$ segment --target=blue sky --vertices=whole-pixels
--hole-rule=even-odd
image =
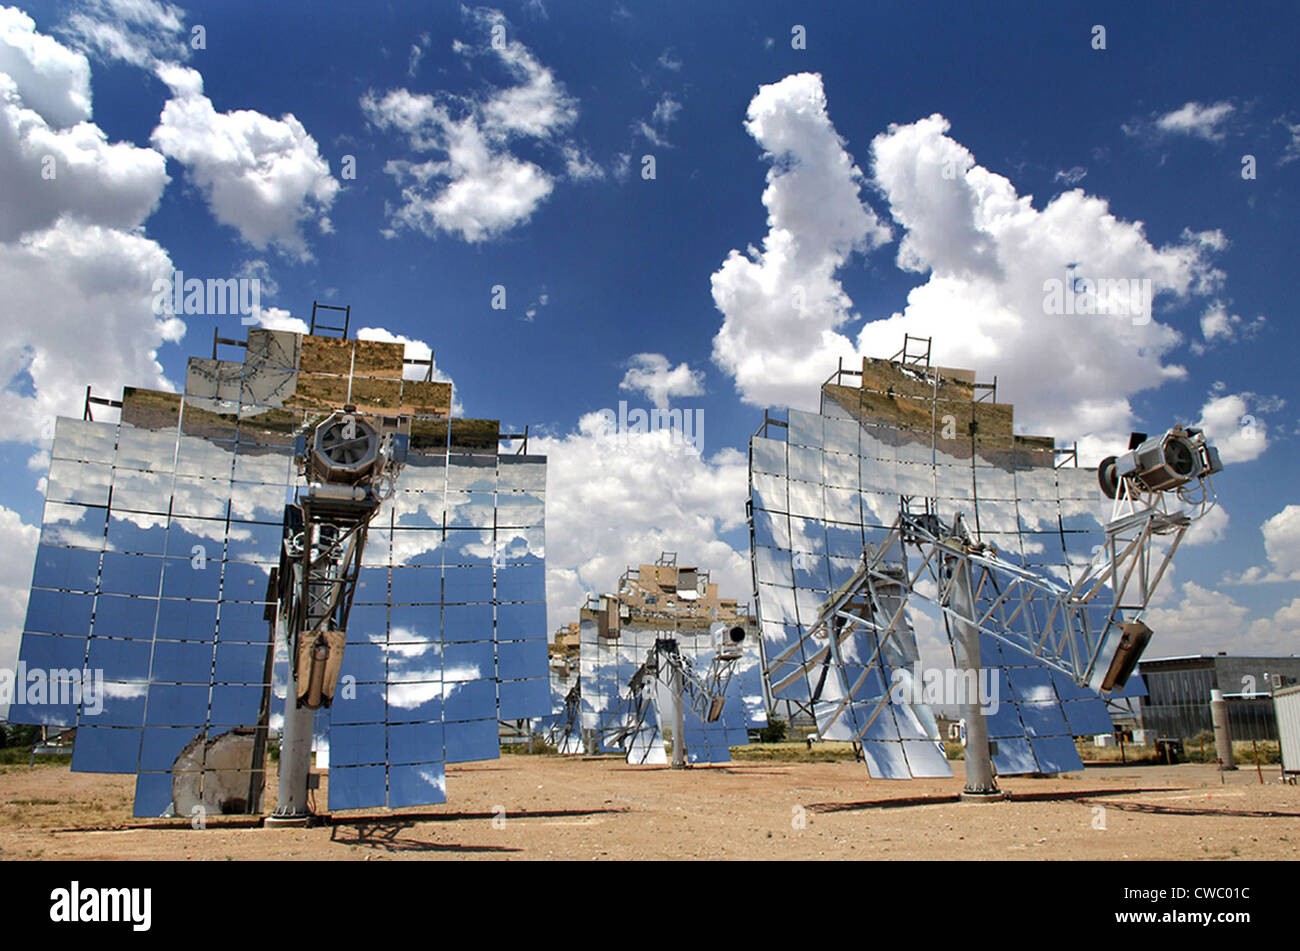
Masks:
[[[39,522],[49,419],[79,413],[86,382],[114,397],[122,385],[179,386],[188,356],[209,354],[212,329],[241,337],[238,317],[152,315],[150,282],[174,268],[196,277],[259,276],[267,324],[291,327],[317,301],[353,305],[353,323],[429,346],[467,414],[530,427],[549,456],[548,555],[552,626],[567,621],[585,591],[610,588],[624,566],[669,549],[713,569],[732,595],[748,598],[744,450],[767,405],[811,405],[839,356],[892,354],[905,331],[934,334],[939,362],[999,375],[1000,395],[1017,403],[1020,429],[1079,440],[1086,464],[1123,447],[1129,432],[1201,420],[1225,449],[1221,512],[1190,537],[1160,611],[1165,653],[1211,649],[1294,652],[1300,632],[1300,509],[1290,473],[1298,466],[1293,320],[1300,138],[1295,9],[1286,4],[999,4],[985,11],[962,4],[528,2],[473,8],[452,4],[94,2],[7,7],[0,22],[6,192],[0,198],[4,405],[0,455],[18,474],[0,486],[0,518],[16,542],[5,557],[5,638],[17,631]],[[1045,314],[1040,287],[1073,262],[1081,275],[1152,280],[1155,312],[1148,324]],[[591,413],[658,400],[705,414],[702,450],[646,438],[609,453]],[[52,153],[65,165],[57,181],[41,181],[39,160]]]

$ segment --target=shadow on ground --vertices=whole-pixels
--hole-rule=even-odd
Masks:
[[[813,813],[830,813],[850,811],[915,807],[942,804],[954,804],[962,801],[959,794],[941,794],[839,803],[823,803],[809,804],[805,807]],[[1089,798],[1139,794],[1151,792],[1171,792],[1184,791],[1184,787],[1153,787],[1149,788],[1131,788],[1120,790],[1079,790],[1013,793],[1004,798],[991,801],[1006,802],[1044,802],[1075,801],[1083,803]]]

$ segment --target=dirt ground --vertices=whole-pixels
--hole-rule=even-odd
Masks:
[[[0,767],[0,859],[409,859],[413,858],[578,859],[1296,859],[1300,854],[1300,786],[1279,783],[1277,767],[1266,768],[1261,786],[1252,766],[1221,777],[1213,765],[1098,767],[1052,779],[1005,777],[1000,783],[1011,799],[992,803],[958,803],[961,764],[952,780],[870,781],[863,766],[852,761],[744,763],[679,771],[628,766],[620,760],[511,755],[496,761],[448,768],[448,805],[401,811],[336,812],[332,823],[313,828],[259,828],[255,818],[214,818],[198,831],[186,820],[135,820],[131,816],[132,777],[70,772],[65,764]]]

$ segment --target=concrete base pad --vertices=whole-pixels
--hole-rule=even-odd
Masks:
[[[264,828],[293,828],[314,827],[325,823],[327,818],[315,815],[285,816],[270,815],[264,818],[263,823]]]

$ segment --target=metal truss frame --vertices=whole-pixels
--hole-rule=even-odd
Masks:
[[[1140,619],[1193,519],[1170,509],[1164,493],[1140,493],[1126,482],[1116,500],[1104,543],[1073,585],[1062,584],[1030,569],[1004,562],[990,546],[971,540],[960,513],[948,527],[934,513],[911,513],[907,497],[900,498],[900,515],[882,543],[867,548],[857,572],[832,593],[800,639],[764,664],[773,698],[804,677],[815,682],[808,701],[791,701],[819,724],[835,722],[877,668],[883,675],[890,643],[905,651],[904,641],[896,638],[910,597],[917,597],[941,610],[946,624],[962,623],[1046,664],[1083,686],[1093,685],[1104,660],[1101,655],[1119,625]],[[875,648],[861,673],[829,711],[820,697],[832,667],[842,671],[841,644],[864,627],[875,636]],[[887,690],[854,734],[853,741],[860,740],[890,700]],[[1097,630],[1088,610],[1100,602],[1108,605],[1105,626]],[[962,583],[961,563],[968,566],[972,598],[962,598],[956,587]],[[771,681],[772,675],[802,655],[797,669]]]
[[[686,704],[705,722],[716,722],[723,712],[727,689],[735,670],[735,664],[743,655],[739,652],[718,651],[704,673],[696,673],[689,657],[682,654],[675,638],[659,637],[648,651],[645,660],[628,681],[628,691],[618,715],[610,718],[613,724],[598,732],[601,744],[626,749],[630,764],[636,749],[633,738],[648,728],[646,722],[650,710],[656,705],[655,684],[661,684],[672,692],[677,707],[674,720],[674,766],[684,765],[684,747],[679,742],[682,732],[681,709]],[[575,686],[566,698],[565,725],[556,724],[550,734],[561,738],[571,732],[576,716],[579,686]]]
[[[565,696],[563,713],[551,726],[545,735],[546,742],[562,751],[569,746],[569,740],[573,737],[578,737],[580,743],[582,733],[580,707],[581,687],[580,683],[575,683]]]
[[[674,672],[681,675],[683,697],[700,718],[706,722],[714,722],[721,716],[726,692],[735,669],[735,663],[742,655],[738,653],[716,653],[704,674],[696,674],[689,658],[682,654],[674,638],[659,638],[647,654],[647,658],[628,683],[632,696],[640,696],[648,686],[647,679],[657,679],[671,688]]]
[[[907,628],[905,579],[902,571],[884,566],[873,567],[864,561],[857,571],[828,598],[814,621],[797,641],[775,657],[765,671],[765,679],[769,679],[774,671],[810,646],[798,668],[770,685],[773,696],[802,679],[812,677],[814,668],[821,666],[808,701],[790,701],[805,712],[822,728],[823,723],[834,723],[849,705],[875,670],[879,669],[885,682],[882,655],[893,641],[902,654],[912,654],[902,640],[894,638],[901,625]],[[821,696],[832,668],[843,671],[841,644],[862,629],[870,631],[875,641],[875,648],[865,663],[863,671],[828,712]],[[889,702],[890,696],[887,689],[863,723],[855,729],[851,742],[859,742]]]

